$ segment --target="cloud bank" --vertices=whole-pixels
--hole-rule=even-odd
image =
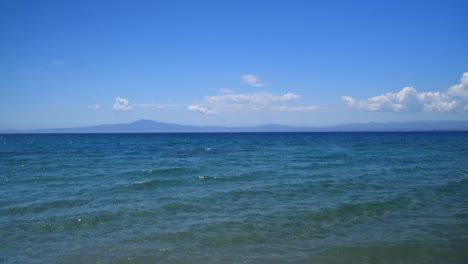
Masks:
[[[301,97],[300,95],[292,93],[288,93],[280,95],[263,92],[259,92],[255,93],[238,94],[234,93],[227,93],[211,96],[207,96],[198,104],[190,105],[186,108],[190,111],[195,111],[207,114],[214,114],[226,111],[257,111],[266,109],[269,104],[280,102],[286,102],[295,100]]]
[[[287,112],[313,112],[318,111],[323,109],[321,107],[312,105],[313,106],[308,106],[292,107],[286,106],[282,105],[284,106],[279,106],[271,107],[270,109],[274,111]]]
[[[437,91],[438,92],[418,92],[414,87],[406,87],[396,93],[387,93],[359,101],[349,96],[342,96],[342,100],[349,108],[366,111],[377,112],[445,112],[468,111],[468,73],[464,73],[459,84],[450,87],[446,93]]]

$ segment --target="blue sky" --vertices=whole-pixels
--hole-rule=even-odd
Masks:
[[[108,123],[122,123],[145,119],[184,124],[239,126],[273,123],[292,125],[328,125],[358,122],[384,122],[422,120],[468,120],[468,1],[158,1],[21,1],[5,0],[0,2],[0,129],[21,129],[80,126]]]

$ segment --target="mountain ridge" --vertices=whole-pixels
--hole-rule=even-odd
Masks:
[[[401,122],[379,123],[374,122],[364,123],[353,123],[331,126],[300,127],[277,124],[266,124],[248,127],[203,126],[185,125],[160,122],[147,119],[142,119],[129,123],[111,124],[106,124],[90,126],[66,128],[37,129],[29,130],[2,130],[0,133],[5,134],[9,134],[52,133],[208,133],[265,132],[412,132],[435,131],[468,131],[468,121],[419,121]]]

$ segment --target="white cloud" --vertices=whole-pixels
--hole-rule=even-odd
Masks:
[[[274,111],[289,112],[310,112],[317,111],[321,110],[321,107],[312,105],[313,106],[303,106],[297,107],[281,106],[271,107],[270,109]]]
[[[88,109],[93,110],[99,110],[100,109],[100,105],[98,104],[93,104],[95,105],[90,105],[89,104]]]
[[[414,87],[406,87],[396,93],[388,93],[369,98],[366,100],[359,101],[349,96],[342,96],[342,101],[350,108],[375,112],[415,112],[419,111],[430,112],[442,112],[465,111],[468,109],[467,102],[463,102],[452,97],[450,95],[462,96],[466,101],[468,98],[468,73],[464,73],[460,84],[450,87],[447,93],[439,92],[418,92]]]
[[[264,83],[260,82],[260,80],[258,76],[250,74],[245,75],[241,76],[241,80],[247,84],[251,86],[258,87],[263,87],[269,85],[268,83]]]
[[[117,97],[115,102],[113,106],[113,110],[118,111],[129,111],[133,109],[133,107],[129,105],[129,101],[126,99],[119,97]]]
[[[468,100],[468,72],[465,72],[460,80],[460,84],[454,85],[449,88],[448,93],[450,95],[456,96],[460,96],[462,97],[466,100]]]
[[[299,98],[302,96],[292,93],[288,93],[286,94],[285,94],[278,98],[278,101],[285,101],[294,100]]]
[[[186,108],[190,111],[200,112],[204,114],[213,114],[217,113],[215,111],[205,107],[197,105],[190,105]]]
[[[189,105],[188,110],[201,112],[207,114],[219,113],[225,111],[257,111],[265,109],[268,104],[279,102],[285,102],[294,100],[299,98],[302,96],[292,93],[288,93],[280,95],[277,95],[264,92],[258,92],[256,93],[238,94],[232,93],[210,96],[206,96],[200,104]]]
[[[353,98],[349,96],[342,96],[342,101],[346,104],[351,108],[355,107],[356,103],[356,99]]]

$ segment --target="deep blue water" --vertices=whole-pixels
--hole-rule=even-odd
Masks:
[[[237,134],[75,134],[53,135],[0,135],[0,262],[7,263],[468,263],[468,133],[243,133]]]

